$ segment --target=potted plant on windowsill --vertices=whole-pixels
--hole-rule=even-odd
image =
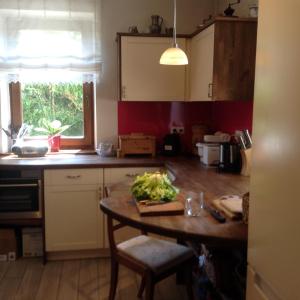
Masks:
[[[34,130],[48,135],[48,142],[51,152],[58,152],[60,149],[60,147],[61,133],[66,130],[71,126],[69,125],[64,125],[62,126],[61,122],[59,120],[55,120],[51,122],[47,120],[42,120],[41,122],[43,127],[35,128],[34,129]]]

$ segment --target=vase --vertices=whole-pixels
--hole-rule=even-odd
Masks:
[[[158,15],[153,15],[152,17],[151,15],[152,23],[149,27],[150,33],[155,34],[160,34],[161,32],[161,27],[163,22],[163,18]]]
[[[50,136],[48,137],[48,141],[51,153],[52,152],[58,152],[60,149],[60,145],[61,137],[60,135],[56,135],[54,136]]]

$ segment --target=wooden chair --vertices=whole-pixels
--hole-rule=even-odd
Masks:
[[[144,231],[143,234],[120,243],[116,244],[113,232],[127,225],[120,223],[116,224],[112,216],[107,214],[108,235],[111,254],[111,276],[109,300],[114,300],[116,292],[118,277],[119,263],[141,275],[141,284],[137,296],[141,298],[145,288],[146,300],[152,300],[154,296],[154,287],[156,283],[169,276],[180,271],[184,273],[188,296],[188,299],[194,299],[192,285],[192,268],[195,261],[195,257],[193,251],[188,247],[171,242],[154,238],[147,235]],[[110,196],[109,188],[105,188],[105,192],[106,196]]]

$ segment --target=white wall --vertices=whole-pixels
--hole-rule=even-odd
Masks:
[[[248,17],[249,15],[249,6],[256,5],[258,4],[258,0],[241,0],[241,3],[236,5],[233,5],[232,8],[236,10],[235,11],[234,15],[241,17]],[[236,0],[215,0],[216,10],[216,14],[220,14],[224,12],[224,11],[228,6],[229,2],[230,3],[236,2]]]
[[[300,95],[299,77],[300,65],[299,55],[300,51],[299,18],[300,2],[293,0],[260,0],[260,9],[258,27],[255,92],[254,98],[252,168],[250,190],[250,201],[248,247],[248,262],[256,273],[255,284],[248,286],[248,300],[265,299],[277,299],[292,300],[299,299],[300,257],[300,235],[298,231],[300,226],[299,216],[300,206],[299,196],[300,162],[300,133],[299,129]],[[259,293],[260,297],[255,297]]]
[[[111,141],[116,142],[117,138],[117,112],[118,90],[118,71],[117,54],[116,32],[126,32],[131,25],[137,25],[140,32],[146,32],[151,22],[150,16],[154,14],[160,14],[165,20],[167,26],[172,27],[172,20],[173,0],[102,0],[102,10],[101,15],[102,25],[102,34],[101,38],[103,55],[103,75],[97,87],[96,93],[97,93],[96,109],[97,119],[97,141]],[[208,17],[209,14],[213,14],[215,7],[213,1],[207,0],[177,0],[178,11],[177,16],[178,33],[189,33],[193,32],[198,24],[202,23],[203,19]]]

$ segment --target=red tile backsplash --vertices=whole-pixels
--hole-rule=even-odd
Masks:
[[[185,132],[182,138],[182,147],[184,152],[191,152],[192,125],[206,124],[214,131],[220,130],[226,132],[232,133],[237,129],[241,129],[248,128],[251,132],[252,126],[252,102],[243,102],[239,101],[225,102],[124,102],[120,101],[118,104],[118,131],[119,135],[128,134],[135,132],[157,136],[158,148],[162,145],[163,137],[170,132],[170,126],[185,126]]]
[[[253,108],[253,101],[217,101],[213,102],[212,113],[212,118],[213,130],[219,130],[230,133],[234,133],[238,129],[248,129],[251,134],[252,130]]]

